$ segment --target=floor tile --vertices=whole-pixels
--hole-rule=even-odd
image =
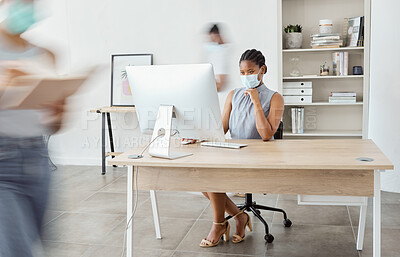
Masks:
[[[92,244],[98,241],[98,239],[102,237],[114,229],[121,222],[126,219],[126,216],[121,215],[103,214],[70,213],[65,213],[51,222],[44,227],[44,233],[43,240],[62,242],[84,244]]]
[[[312,224],[317,225],[328,225],[347,226],[351,226],[349,216],[347,211],[346,206],[320,206],[298,205],[297,201],[285,200],[278,200],[278,208],[284,209],[287,214],[289,219],[295,224],[302,225]],[[274,224],[282,223],[282,215],[275,215],[273,219]]]
[[[400,239],[400,229],[382,228],[381,251],[381,256],[390,257],[395,257],[399,256],[400,250],[399,237]],[[367,228],[365,232],[364,243],[363,249],[360,253],[362,257],[373,257],[373,232],[371,228]]]
[[[400,229],[400,204],[381,204],[381,224],[382,228],[389,228],[394,229],[392,228]],[[350,206],[348,207],[351,219],[353,226],[358,226],[359,219],[360,207]],[[366,228],[372,228],[373,216],[373,206],[371,203],[367,208]]]
[[[126,193],[117,193],[103,192],[99,192],[92,195],[92,196],[78,204],[76,208],[73,209],[74,212],[89,213],[115,214],[126,215]],[[139,205],[143,200],[139,195]]]
[[[195,221],[187,219],[178,219],[166,218],[160,217],[161,226],[162,240],[156,238],[153,219],[152,217],[134,217],[134,236],[133,240],[135,248],[161,249],[164,250],[175,250],[176,248],[188,232]],[[125,221],[120,224],[112,231],[96,242],[99,244],[122,247],[124,239],[126,225]]]
[[[240,256],[245,255],[249,255],[264,256],[267,250],[267,246],[264,237],[265,232],[264,227],[261,223],[253,223],[253,232],[246,231],[246,237],[244,241],[239,244],[235,244],[231,242],[225,242],[221,240],[220,244],[216,247],[208,248],[201,248],[199,245],[202,239],[207,236],[212,225],[212,222],[205,220],[198,220],[194,225],[190,231],[187,236],[182,242],[176,250],[180,251],[199,252],[207,254],[213,253],[226,254],[235,254]],[[232,228],[230,235],[230,240],[236,229]]]
[[[127,193],[127,177],[125,176],[121,176],[113,182],[111,183],[107,186],[101,189],[100,191],[109,192]]]
[[[64,178],[62,175],[60,179],[54,178],[50,188],[54,189],[58,189],[72,191],[72,190],[77,191],[83,190],[84,191],[99,190],[118,179],[124,173],[118,170],[109,172],[104,176],[100,174],[98,168],[94,169],[93,167],[89,166],[84,169],[78,169],[78,171],[74,171],[74,175]],[[54,173],[61,172],[63,171],[56,170]]]
[[[58,211],[70,211],[74,209],[75,207],[79,205],[79,203],[83,201],[95,193],[97,191],[88,191],[60,190],[56,190],[54,189],[49,191],[49,203],[48,208],[49,210]]]
[[[60,216],[60,215],[64,213],[61,211],[57,211],[47,210],[45,214],[43,225],[44,225],[52,221],[56,218]]]
[[[106,246],[92,246],[80,257],[121,257],[122,251],[122,247]],[[173,253],[173,251],[160,250],[154,249],[134,249],[133,254],[134,257],[170,257]]]
[[[55,242],[52,242],[44,241],[43,244],[44,256],[49,257],[79,257],[90,247],[89,245],[77,244]]]
[[[214,257],[245,257],[250,256],[248,257],[253,257],[256,255],[240,255],[224,254],[210,253],[206,253],[200,249],[199,252],[193,252],[177,251],[171,256],[174,257]]]
[[[302,225],[294,225],[289,228],[273,224],[271,232],[275,239],[273,243],[268,245],[267,256],[280,257],[323,257],[330,256],[357,257],[358,253],[352,231],[351,227],[339,226]]]
[[[210,202],[204,197],[194,195],[190,195],[186,193],[178,192],[174,192],[176,193],[157,191],[157,199],[159,214],[162,217],[176,218],[193,219],[197,219]],[[139,207],[135,216],[140,217],[147,217],[152,216],[152,212],[151,201],[147,201]]]

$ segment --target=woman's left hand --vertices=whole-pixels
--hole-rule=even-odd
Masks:
[[[247,89],[245,92],[245,96],[246,96],[250,95],[251,101],[252,99],[253,104],[259,103],[260,102],[259,93],[258,95],[258,90],[253,88],[254,89]]]
[[[59,101],[54,103],[43,104],[43,108],[47,109],[49,112],[47,116],[43,122],[45,124],[49,127],[52,132],[52,133],[56,133],[62,126],[63,116],[65,110],[66,100],[67,99],[63,99]]]

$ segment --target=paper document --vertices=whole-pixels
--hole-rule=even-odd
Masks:
[[[87,76],[61,77],[49,77],[27,76],[23,76],[12,81],[12,85],[5,88],[0,94],[0,109],[42,109],[47,104],[54,103],[72,95],[80,88],[87,78]]]

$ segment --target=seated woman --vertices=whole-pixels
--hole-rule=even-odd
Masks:
[[[244,51],[240,59],[239,64],[242,83],[245,87],[236,89],[230,92],[225,103],[222,119],[225,134],[229,130],[233,139],[261,139],[265,141],[272,139],[274,134],[278,127],[283,114],[284,106],[283,98],[280,94],[269,89],[263,82],[263,76],[267,71],[267,67],[265,64],[265,58],[261,52],[254,49]],[[211,202],[214,222],[211,230],[206,238],[201,241],[200,247],[212,247],[217,245],[223,235],[225,241],[229,241],[229,235],[230,225],[225,219],[225,212],[234,217],[236,224],[236,232],[233,236],[232,243],[238,243],[244,240],[246,226],[252,232],[252,227],[249,215],[243,211],[240,211],[230,198],[224,193],[202,192]]]

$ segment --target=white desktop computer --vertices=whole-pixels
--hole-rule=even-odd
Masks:
[[[136,107],[136,111],[140,128],[142,133],[152,133],[152,142],[149,148],[149,154],[152,156],[173,159],[190,155],[186,153],[173,152],[170,150],[171,140],[171,135],[177,130],[181,137],[201,140],[218,141],[224,141],[225,138],[222,124],[221,112],[217,94],[215,78],[211,64],[191,64],[187,65],[164,65],[142,66],[128,66],[126,69],[133,97],[133,103]]]

